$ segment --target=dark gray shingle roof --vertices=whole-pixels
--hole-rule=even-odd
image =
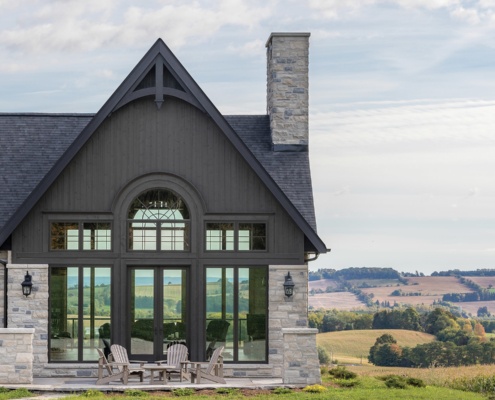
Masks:
[[[18,208],[26,199],[91,119],[92,115],[84,114],[0,114],[0,232]]]
[[[308,152],[276,152],[272,151],[270,132],[269,119],[267,115],[234,115],[232,116],[225,116],[225,118],[277,184],[313,229],[316,233],[316,225],[310,169],[309,157]]]
[[[0,233],[9,220],[28,197],[93,117],[93,114],[0,114]],[[269,120],[267,115],[240,115],[224,117],[275,182],[316,233],[316,226],[312,192],[308,152],[273,152],[271,148]]]

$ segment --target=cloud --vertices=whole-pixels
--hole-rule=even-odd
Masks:
[[[347,1],[335,0],[309,0],[309,7],[315,11],[315,16],[328,19],[337,19],[342,16],[355,14],[368,7],[386,7],[392,5],[399,7],[406,10],[424,10],[428,11],[443,10],[449,15],[455,19],[475,25],[482,23],[486,23],[488,25],[495,26],[495,18],[494,14],[495,0],[476,0],[472,1],[462,0],[351,0]]]
[[[331,147],[351,148],[355,150],[360,148],[379,147],[382,151],[386,151],[393,145],[394,151],[412,151],[418,146],[425,146],[425,151],[441,145],[445,149],[453,146],[457,147],[465,145],[490,145],[495,146],[495,138],[493,134],[493,127],[495,123],[495,101],[467,100],[459,99],[457,100],[424,100],[393,102],[381,102],[346,104],[347,109],[324,112],[318,112],[310,114],[310,122],[313,136],[323,143],[331,143]]]
[[[230,45],[226,48],[229,52],[240,55],[241,57],[254,56],[258,56],[263,53],[262,49],[263,50],[265,46],[265,42],[261,39],[257,39],[252,41],[247,42],[240,46]]]
[[[134,6],[121,1],[100,1],[96,0],[84,1],[45,1],[39,3],[38,8],[25,1],[20,3],[12,12],[11,18],[17,22],[3,24],[4,28],[0,32],[0,47],[5,47],[13,51],[36,53],[55,52],[71,52],[90,51],[110,45],[141,46],[144,40],[147,45],[158,37],[162,37],[170,45],[180,47],[191,41],[201,42],[212,36],[221,29],[230,26],[251,30],[271,15],[270,2],[249,2],[245,0],[223,0],[211,3],[207,1],[184,2],[174,1],[165,2],[158,7],[148,8],[144,5]]]

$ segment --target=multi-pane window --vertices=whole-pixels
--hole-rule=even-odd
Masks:
[[[102,223],[98,222],[94,223],[84,222],[83,225],[83,250],[111,250],[111,234],[110,223]]]
[[[239,238],[239,250],[243,251],[258,250],[266,250],[266,224],[262,223],[240,223],[238,232]]]
[[[111,224],[108,222],[52,222],[50,225],[50,250],[111,250]]]
[[[145,251],[189,251],[190,223],[188,209],[182,198],[170,191],[161,189],[152,189],[141,194],[131,203],[128,213],[128,245],[130,250]]]
[[[266,267],[208,267],[206,271],[206,357],[210,356],[214,349],[220,346],[226,347],[223,353],[224,361],[241,362],[267,362],[267,295],[268,291]]]
[[[95,362],[98,358],[97,348],[105,348],[105,341],[110,342],[111,270],[107,267],[51,267],[50,272],[49,296],[50,318],[50,338],[49,357],[50,361],[63,362],[88,361]]]
[[[267,250],[267,232],[265,223],[244,223],[222,222],[220,223],[206,223],[205,246],[207,251],[263,251]]]
[[[206,250],[234,250],[234,223],[206,223]]]

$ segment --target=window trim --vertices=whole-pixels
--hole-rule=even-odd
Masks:
[[[202,317],[204,322],[204,340],[205,346],[204,350],[206,351],[206,329],[208,324],[208,320],[207,316],[208,312],[206,307],[207,301],[207,273],[208,269],[224,269],[233,268],[233,289],[234,293],[233,300],[233,327],[234,331],[233,342],[234,348],[232,353],[237,354],[237,360],[224,360],[224,364],[242,364],[246,365],[261,364],[269,364],[269,344],[270,340],[269,319],[270,314],[269,311],[269,293],[270,289],[269,282],[269,266],[265,264],[261,265],[239,265],[231,264],[227,265],[217,264],[205,264],[203,269],[204,291],[204,313]],[[239,327],[239,269],[252,269],[250,268],[264,270],[266,282],[265,299],[265,357],[265,361],[247,360],[239,360],[239,354],[240,350],[238,337]]]
[[[246,220],[234,218],[230,218],[228,219],[206,219],[204,220],[202,236],[203,236],[203,248],[205,253],[252,253],[265,253],[269,252],[269,221],[266,219],[246,219]],[[229,223],[233,224],[234,234],[234,248],[231,250],[209,250],[208,247],[207,224],[227,224]],[[239,226],[242,224],[265,224],[265,249],[257,249],[241,250],[239,247]]]
[[[191,252],[192,228],[192,222],[190,206],[181,194],[177,193],[176,191],[165,186],[154,187],[141,191],[131,199],[126,208],[125,220],[126,252],[131,253],[161,253],[176,254],[183,253],[187,254]],[[153,190],[164,191],[171,193],[182,201],[187,211],[188,215],[188,219],[133,219],[129,218],[129,210],[134,202],[142,195]],[[149,229],[155,231],[154,238],[155,248],[150,250],[144,249],[133,249],[131,246],[131,231],[133,223],[146,224],[155,224],[154,229]],[[165,231],[162,227],[165,224],[184,224],[183,233],[183,250],[171,250],[163,249],[162,231]],[[176,242],[169,242],[173,244]]]
[[[47,222],[48,241],[48,251],[56,253],[77,252],[86,253],[95,252],[100,253],[104,252],[108,253],[113,251],[114,225],[113,220],[107,218],[103,219],[87,218],[74,218],[61,216],[59,217],[50,217]],[[52,248],[52,234],[51,230],[53,224],[78,224],[78,232],[77,249],[69,249],[65,248],[61,249],[56,248]],[[110,235],[108,240],[109,248],[105,249],[84,249],[84,225],[89,223],[94,224],[109,224]]]
[[[114,289],[112,275],[112,265],[98,264],[50,264],[48,269],[49,295],[51,293],[52,274],[54,269],[62,269],[77,268],[78,272],[77,305],[77,338],[73,338],[75,342],[75,346],[77,353],[77,360],[54,360],[51,350],[52,346],[53,335],[52,328],[52,306],[52,296],[49,296],[48,309],[48,354],[48,363],[62,364],[79,363],[95,363],[95,360],[85,360],[84,357],[84,323],[80,324],[81,320],[84,321],[84,293],[85,289],[84,282],[84,269],[89,268],[95,271],[100,268],[104,268],[109,270],[110,285],[110,314],[108,318],[112,325],[112,302]]]

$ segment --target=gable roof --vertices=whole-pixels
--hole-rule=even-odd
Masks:
[[[241,116],[223,117],[197,84],[160,38],[152,47],[98,112],[94,115],[58,114],[53,115],[39,114],[0,114],[0,171],[7,172],[1,178],[2,190],[6,187],[7,198],[3,194],[0,209],[0,246],[6,241],[13,231],[106,118],[114,111],[137,98],[153,95],[158,108],[166,96],[177,97],[195,106],[209,115],[304,233],[312,251],[326,253],[326,246],[317,235],[307,153],[272,152],[270,148],[268,116]],[[45,140],[52,145],[46,147]]]

